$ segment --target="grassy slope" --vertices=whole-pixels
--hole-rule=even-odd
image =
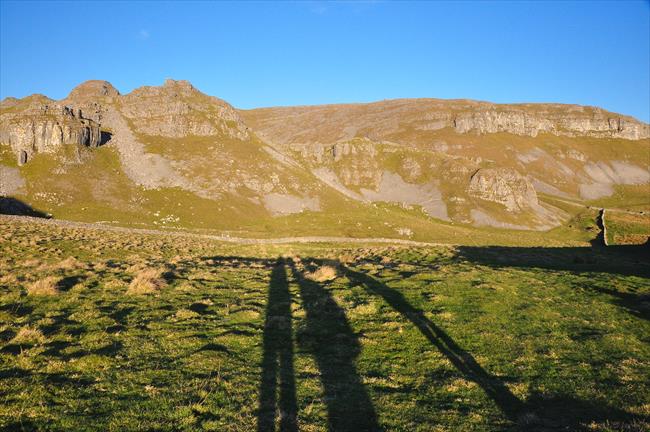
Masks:
[[[650,363],[649,332],[650,263],[617,249],[460,247],[343,249],[329,245],[235,246],[197,240],[98,232],[0,220],[0,379],[4,402],[0,406],[0,429],[97,430],[197,430],[248,431],[273,422],[276,372],[282,377],[284,389],[276,404],[291,419],[295,414],[301,431],[358,430],[363,426],[399,430],[549,430],[642,430],[649,426]],[[137,272],[149,267],[166,269],[167,285],[154,295],[134,296],[125,293]],[[314,282],[303,277],[321,264],[320,259],[340,259],[344,264],[333,282]],[[59,294],[49,297],[25,295],[30,284],[47,276],[59,277]],[[277,265],[278,255],[301,256]],[[36,331],[26,338],[24,328]]]
[[[646,214],[633,214],[621,212],[615,212],[611,211],[606,213],[606,220],[607,232],[609,244],[642,244],[647,242],[650,237],[650,215]]]
[[[37,208],[52,213],[56,218],[86,221],[107,221],[129,226],[152,226],[211,231],[226,231],[234,235],[258,237],[321,235],[364,237],[398,237],[397,228],[409,228],[413,233],[412,239],[440,242],[476,244],[534,244],[584,242],[596,237],[592,226],[570,222],[548,233],[520,232],[445,223],[426,217],[419,209],[407,210],[391,205],[370,206],[350,201],[328,188],[316,189],[317,182],[302,170],[288,169],[280,173],[282,184],[291,184],[297,180],[307,190],[320,196],[323,212],[272,217],[259,205],[252,203],[246,193],[225,194],[219,200],[209,200],[179,189],[144,190],[132,184],[121,171],[117,154],[109,145],[92,151],[82,150],[84,163],[66,166],[66,174],[56,174],[63,155],[38,155],[20,170],[28,182],[28,190],[20,198]],[[236,178],[236,169],[254,173],[263,180],[278,170],[273,167],[278,164],[260,149],[261,143],[255,138],[249,143],[233,140],[195,137],[187,140],[165,139],[141,136],[150,150],[188,165],[197,178],[204,178],[208,185],[214,175],[219,179]],[[515,163],[503,151],[503,141],[521,150],[539,147],[551,154],[573,148],[598,158],[615,158],[614,147],[627,157],[645,151],[645,142],[636,143],[624,140],[593,140],[547,136],[533,138],[499,134],[479,136],[457,134],[446,129],[441,131],[417,131],[417,139],[432,142],[443,138],[449,145],[464,144],[461,154],[480,145],[480,154],[506,164]],[[381,151],[377,161],[411,181],[431,181],[435,170],[423,169],[418,178],[411,179],[401,162],[409,158],[419,160],[424,168],[443,163],[441,156],[423,149],[393,149],[388,152]],[[586,203],[595,206],[648,209],[648,185],[617,187],[615,196]],[[514,223],[521,222],[495,204],[480,202],[481,207],[496,214],[503,213],[502,219]],[[444,181],[439,185],[445,197],[466,195],[452,182]],[[14,156],[3,145],[0,149],[0,163],[15,166]],[[567,211],[566,205],[552,197],[539,194],[543,201]],[[450,214],[465,214],[467,209],[449,203]],[[591,211],[583,209],[581,219],[594,218]],[[407,134],[392,138],[408,141],[411,137]],[[573,217],[579,217],[575,208],[567,212]],[[75,147],[65,147],[69,158]],[[336,164],[332,167],[338,171],[344,165]],[[575,161],[563,160],[573,168]],[[533,163],[530,170],[542,169]]]
[[[16,196],[38,209],[52,213],[55,218],[92,222],[101,221],[136,227],[149,226],[208,231],[225,231],[233,235],[249,237],[307,236],[308,235],[399,238],[396,229],[407,228],[413,231],[412,239],[450,243],[481,244],[566,244],[589,241],[594,235],[589,231],[558,229],[549,233],[519,232],[488,228],[474,228],[466,225],[446,223],[427,217],[418,209],[405,209],[395,205],[366,205],[349,200],[330,190],[321,192],[323,212],[308,212],[278,217],[272,217],[244,197],[227,195],[221,200],[208,200],[178,189],[145,190],[135,185],[121,172],[117,152],[108,145],[92,150],[82,149],[83,163],[65,165],[65,173],[57,172],[62,160],[74,160],[75,146],[66,147],[67,154],[39,154],[19,170],[28,183],[25,193]],[[0,163],[16,166],[12,155],[3,145],[0,155]]]

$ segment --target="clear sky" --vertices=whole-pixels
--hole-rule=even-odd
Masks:
[[[596,105],[650,122],[650,5],[649,1],[581,2],[365,2],[232,3],[190,2],[14,2],[0,2],[0,98],[41,93],[57,99],[65,97],[74,86],[88,79],[107,79],[124,94],[141,85],[160,85],[167,77],[189,80],[203,92],[220,97],[240,108],[268,106],[371,101],[403,97],[467,98],[500,102],[558,102]]]

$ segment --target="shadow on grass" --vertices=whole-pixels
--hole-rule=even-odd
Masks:
[[[588,425],[593,422],[604,422],[633,430],[636,424],[641,425],[650,420],[647,416],[639,416],[608,405],[600,401],[586,401],[565,395],[533,394],[528,400],[523,401],[516,397],[500,379],[489,374],[475,359],[472,355],[463,349],[443,330],[424,315],[423,311],[412,306],[399,291],[391,288],[368,274],[340,265],[344,272],[353,283],[363,286],[370,293],[381,297],[396,311],[411,322],[451,363],[466,379],[475,382],[495,403],[503,414],[522,430],[544,430],[553,429],[577,431],[582,430],[591,430]]]
[[[291,302],[284,260],[279,259],[271,274],[263,337],[263,351],[261,384],[259,396],[258,431],[275,431],[275,421],[276,409],[280,412],[279,431],[297,431],[297,409],[293,352]]]
[[[59,291],[66,292],[86,278],[83,276],[67,276],[60,280],[57,284],[57,288]]]
[[[426,317],[422,311],[411,306],[400,292],[391,288],[365,273],[353,270],[348,267],[342,267],[345,273],[352,282],[364,287],[372,294],[380,296],[394,309],[416,326],[421,333],[444,355],[465,378],[478,384],[509,418],[515,419],[522,410],[522,402],[510,392],[506,386],[498,379],[487,373],[476,361],[473,356],[461,348],[448,334]]]
[[[378,423],[374,407],[357,371],[355,361],[361,350],[357,335],[353,331],[342,308],[337,304],[327,289],[320,284],[305,278],[294,262],[290,261],[292,272],[299,285],[301,296],[307,319],[306,327],[298,336],[298,344],[313,354],[320,371],[328,413],[329,431],[377,431],[381,429]]]
[[[328,431],[381,431],[373,405],[364,387],[355,365],[355,359],[360,351],[360,345],[346,318],[344,311],[339,307],[326,289],[318,283],[305,279],[294,263],[280,258],[273,267],[270,280],[263,337],[263,352],[258,417],[258,431],[274,431],[277,423],[279,431],[297,431],[298,408],[296,398],[292,317],[291,308],[292,302],[287,275],[287,263],[298,283],[303,304],[306,314],[306,325],[297,335],[298,346],[313,355],[319,369],[328,413]],[[275,417],[279,412],[278,425]]]
[[[6,425],[6,431],[27,432],[37,431],[42,430],[37,424],[30,420],[22,417],[18,420],[11,419]]]
[[[568,271],[575,273],[593,272],[617,274],[631,276],[650,277],[650,248],[646,245],[631,245],[625,246],[591,247],[521,247],[487,246],[482,247],[462,246],[457,246],[457,257],[479,264],[495,268],[502,267],[512,267],[535,268]]]
[[[22,201],[13,197],[0,197],[0,214],[14,215],[23,216],[27,216],[41,218],[51,218],[51,215],[45,212],[38,210],[34,208]]]

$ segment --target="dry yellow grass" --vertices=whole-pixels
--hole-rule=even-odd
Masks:
[[[25,267],[36,267],[40,265],[41,265],[41,261],[37,259],[30,259],[22,262],[22,265]]]
[[[137,263],[133,264],[126,268],[126,273],[134,274],[138,274],[147,269],[147,268],[144,262],[135,262]]]
[[[163,288],[167,284],[163,277],[164,269],[154,268],[146,268],[137,273],[127,289],[127,294],[132,295],[137,295],[154,293]]]
[[[357,257],[352,253],[346,253],[348,252],[338,255],[338,259],[341,263],[346,264],[352,264],[356,262],[357,261]]]
[[[188,309],[179,309],[175,314],[175,318],[178,320],[182,320],[194,318],[201,316],[196,312]]]
[[[39,296],[55,295],[59,293],[57,286],[61,279],[60,277],[53,276],[49,276],[35,282],[28,286],[27,291],[28,295]]]
[[[11,343],[18,344],[36,344],[45,342],[45,337],[40,330],[32,328],[27,326],[20,329],[13,339],[12,338]]]
[[[18,282],[17,276],[11,273],[8,273],[0,277],[0,284],[8,284],[6,285],[14,284]]]
[[[85,268],[85,265],[74,257],[72,256],[71,256],[59,262],[55,267],[55,268],[65,270],[71,270],[76,269]]]
[[[108,281],[104,283],[104,287],[108,289],[115,290],[122,289],[126,287],[126,283],[122,281],[117,279],[113,279]]]
[[[108,269],[108,265],[103,261],[98,261],[94,263],[93,262],[92,267],[93,271],[104,271]]]
[[[313,272],[305,274],[305,278],[317,282],[325,282],[334,280],[337,276],[337,270],[335,267],[328,265],[324,265],[319,268]]]

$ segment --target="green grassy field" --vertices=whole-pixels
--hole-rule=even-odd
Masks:
[[[118,233],[28,223],[0,218],[0,430],[129,430],[178,431],[322,430],[453,431],[536,430],[642,431],[650,427],[650,261],[639,248],[448,246],[426,248],[319,244],[271,246],[243,246],[183,237]]]

